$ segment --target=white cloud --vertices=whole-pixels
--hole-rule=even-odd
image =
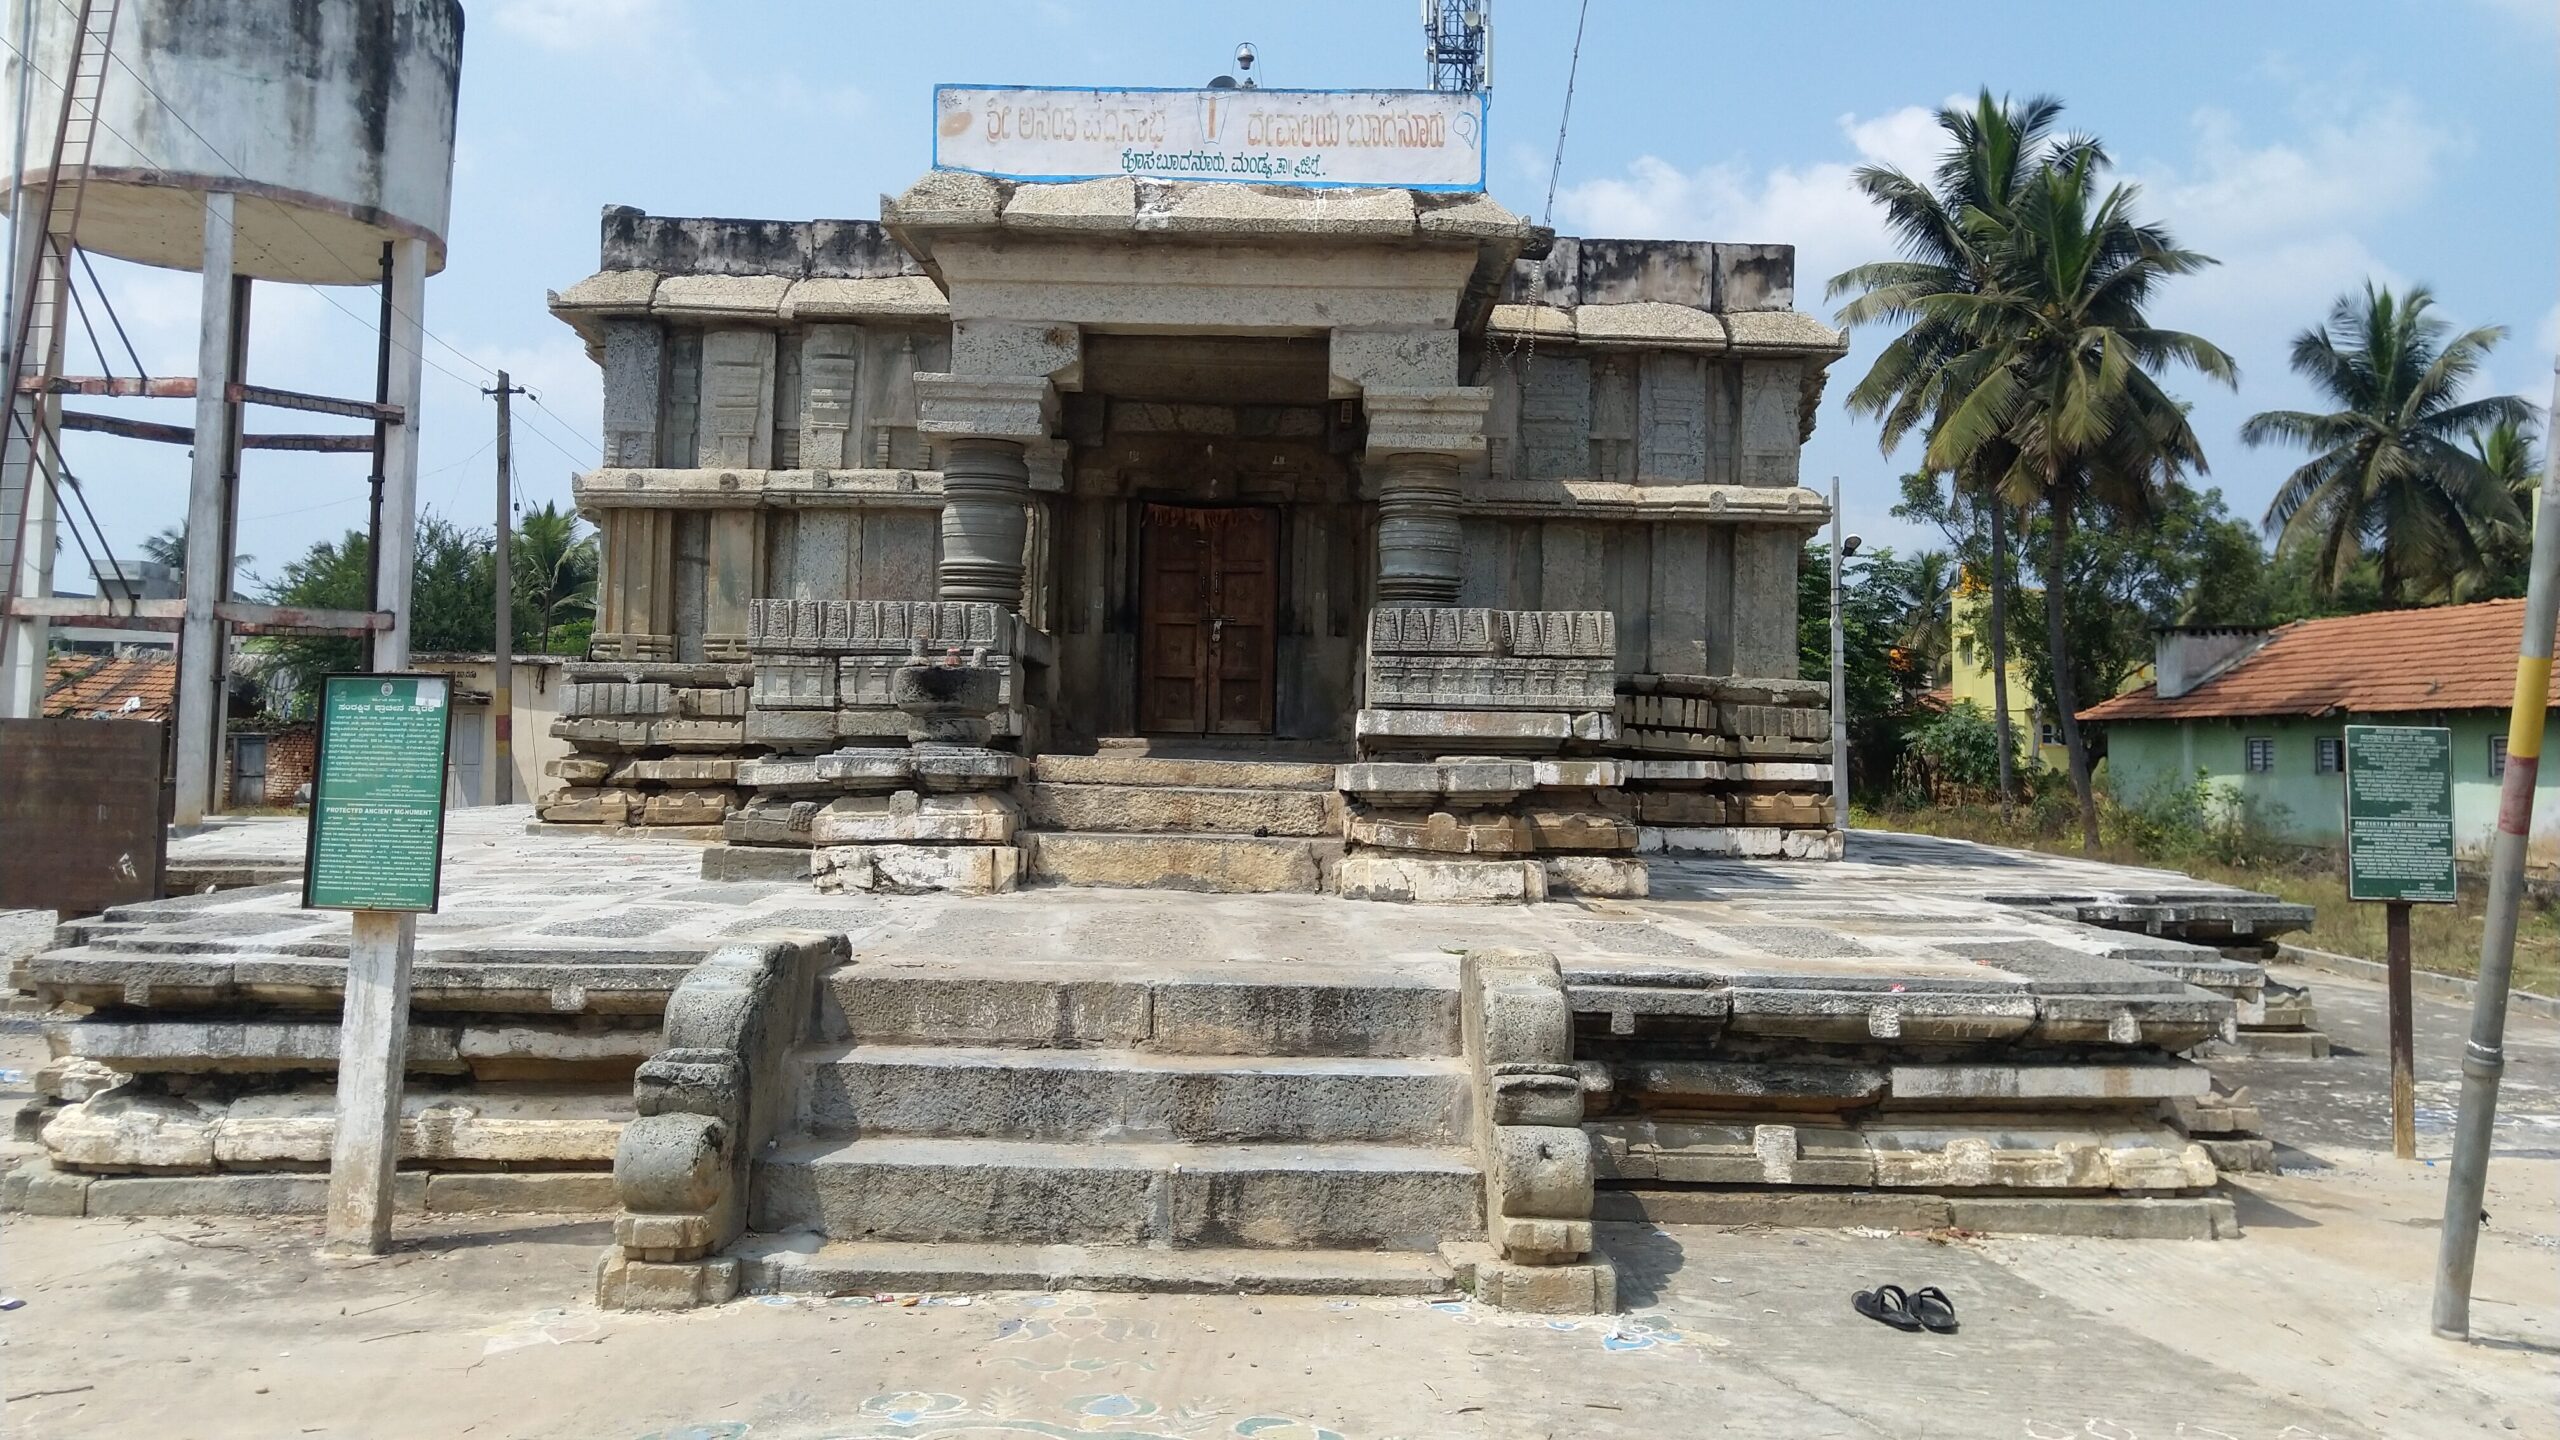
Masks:
[[[1834,273],[1890,254],[1890,240],[1878,209],[1855,191],[1852,176],[1858,166],[1881,163],[1920,173],[1933,164],[1942,139],[1930,108],[1912,105],[1867,119],[1845,114],[1837,122],[1853,158],[1757,170],[1737,161],[1686,170],[1653,154],[1638,158],[1622,177],[1604,177],[1564,187],[1559,194],[1560,228],[1586,235],[1695,238],[1795,244],[1798,309],[1828,314],[1822,290]]]
[[[673,7],[669,0],[502,0],[495,8],[494,20],[501,29],[549,49],[567,51],[630,47],[653,38],[672,21]]]

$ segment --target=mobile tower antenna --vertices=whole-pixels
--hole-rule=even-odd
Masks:
[[[1430,90],[1464,92],[1488,89],[1491,78],[1490,0],[1421,0]]]

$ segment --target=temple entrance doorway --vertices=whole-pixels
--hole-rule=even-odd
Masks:
[[[1139,726],[1142,733],[1172,735],[1267,735],[1274,731],[1280,512],[1271,506],[1198,507],[1150,503],[1145,506],[1141,534],[1141,616]]]

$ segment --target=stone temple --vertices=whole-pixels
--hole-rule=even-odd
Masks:
[[[551,298],[604,368],[604,462],[575,486],[605,545],[594,654],[570,667],[557,779],[530,834],[519,811],[454,812],[441,911],[419,921],[397,1203],[429,1211],[614,1212],[595,1297],[611,1307],[685,1307],[738,1294],[1042,1288],[1447,1293],[1529,1310],[1612,1310],[1620,1299],[1603,1221],[1640,1219],[2217,1237],[2234,1233],[2220,1171],[2268,1163],[2247,1096],[2215,1090],[2201,1046],[2326,1043],[2261,963],[2308,912],[2181,877],[1876,835],[1845,856],[1829,803],[1824,691],[1797,678],[1797,553],[1827,508],[1798,478],[1798,452],[1842,336],[1794,310],[1787,246],[1554,237],[1475,192],[1114,179],[1052,184],[939,169],[865,221],[768,222],[605,213],[600,271]],[[75,919],[17,980],[47,1003],[51,1060],[15,1127],[43,1153],[0,1180],[0,1207],[66,1215],[316,1210],[326,1185],[347,949],[344,918],[299,909],[291,826],[245,885]]]
[[[1780,245],[1558,238],[1478,194],[1129,180],[1023,184],[938,170],[864,221],[761,222],[606,212],[600,272],[551,298],[604,367],[605,457],[575,494],[604,537],[604,579],[592,660],[572,676],[569,760],[544,818],[567,823],[707,826],[826,887],[1003,891],[1025,880],[1478,901],[1645,893],[1645,853],[1834,854],[1823,690],[1797,683],[1797,555],[1829,508],[1798,480],[1798,454],[1841,334],[1792,309],[1793,250]],[[897,690],[916,658],[987,673],[931,724]]]

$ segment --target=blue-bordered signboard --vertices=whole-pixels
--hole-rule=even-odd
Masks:
[[[451,680],[443,675],[335,674],[324,676],[306,847],[303,902],[306,908],[434,912],[439,898],[445,767],[451,710]]]
[[[2451,731],[2443,727],[2346,725],[2344,729],[2349,899],[2448,904],[2456,901]]]
[[[1390,187],[1432,191],[1482,191],[1485,187],[1487,97],[1484,92],[1016,87],[944,85],[935,89],[934,167],[1020,181],[1071,181],[1120,176],[1322,187]]]

